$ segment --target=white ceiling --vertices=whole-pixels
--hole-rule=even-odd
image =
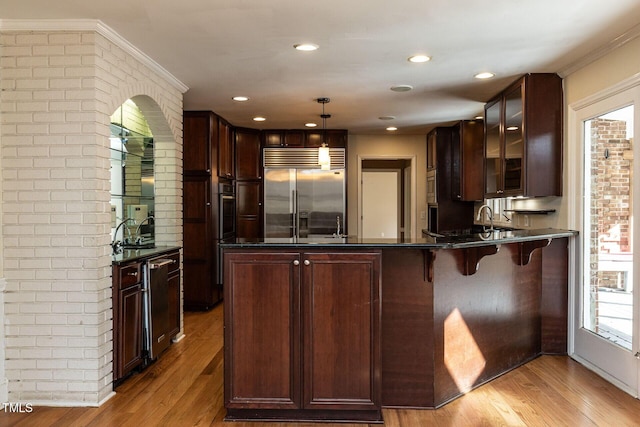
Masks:
[[[529,72],[563,72],[594,51],[612,43],[623,34],[637,34],[640,21],[640,0],[493,0],[489,2],[466,0],[110,0],[0,0],[0,19],[99,19],[163,67],[189,88],[184,97],[184,109],[211,109],[235,125],[256,128],[303,128],[304,123],[314,121],[320,124],[321,106],[314,99],[329,96],[327,128],[349,129],[351,133],[379,133],[392,123],[404,134],[423,133],[434,126],[472,117],[482,112],[483,104],[521,74]],[[429,54],[433,60],[422,64],[410,64],[406,58],[415,53]],[[316,52],[299,52],[292,45],[310,41],[321,46]],[[489,81],[475,80],[473,75],[481,71],[493,71],[497,77]],[[412,91],[401,93],[391,91],[389,87],[401,84],[414,86]],[[251,98],[249,102],[239,103],[230,100],[233,95],[245,95]],[[264,115],[268,121],[261,123],[251,121],[254,115]],[[397,117],[391,122],[378,119],[388,115]]]

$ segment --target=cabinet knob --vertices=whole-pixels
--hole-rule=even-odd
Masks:
[[[137,272],[130,272],[126,274],[128,275],[126,276],[135,276],[133,277],[137,276]]]
[[[207,201],[206,206],[211,206],[211,204],[212,203],[208,202]]]
[[[294,260],[293,263],[294,266],[298,266],[299,265],[299,261],[298,260]]]
[[[308,260],[304,260],[304,265],[306,266],[310,265],[310,261]]]

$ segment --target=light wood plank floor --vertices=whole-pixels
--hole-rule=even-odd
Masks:
[[[61,408],[35,407],[31,414],[0,413],[0,426],[65,426],[222,426],[225,412],[223,405],[223,307],[219,306],[207,313],[185,313],[185,339],[169,348],[158,361],[143,372],[135,375],[118,388],[116,395],[99,408]],[[543,356],[488,383],[437,410],[384,409],[385,426],[398,427],[431,426],[640,426],[640,402],[610,384],[568,357]],[[230,427],[263,427],[307,426],[311,424],[259,423],[235,423],[223,423]],[[357,427],[344,424],[313,424],[313,426],[340,427]]]

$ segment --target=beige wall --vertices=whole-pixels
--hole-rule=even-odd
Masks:
[[[417,202],[414,208],[417,232],[417,236],[421,236],[421,229],[426,227],[426,219],[421,219],[421,213],[426,211],[426,135],[349,135],[348,150],[348,168],[349,172],[347,185],[348,197],[348,210],[347,214],[349,234],[357,234],[359,213],[358,208],[359,203],[358,182],[359,158],[385,158],[390,159],[415,157],[417,182],[416,189]]]

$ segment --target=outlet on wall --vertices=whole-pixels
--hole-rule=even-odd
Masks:
[[[523,217],[524,225],[525,227],[529,227],[530,226],[530,222],[529,217],[528,215],[524,215]]]

